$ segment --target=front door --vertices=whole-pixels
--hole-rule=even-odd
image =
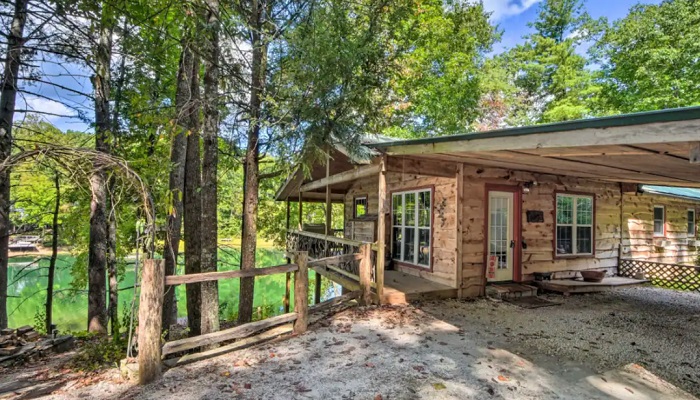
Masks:
[[[515,219],[515,203],[516,193],[509,191],[495,191],[488,191],[487,245],[486,274],[488,281],[512,281],[514,278],[514,270],[516,254]]]

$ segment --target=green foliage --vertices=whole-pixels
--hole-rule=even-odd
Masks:
[[[634,6],[626,17],[614,23],[600,40],[595,48],[595,54],[601,64],[601,76],[604,88],[604,99],[610,112],[633,112],[696,105],[700,104],[700,66],[698,58],[700,51],[700,8],[698,2],[693,0],[666,0],[657,5],[641,4]]]
[[[75,369],[82,371],[95,371],[103,368],[118,366],[120,360],[126,356],[126,345],[122,341],[114,340],[110,337],[87,335],[79,335],[82,337],[75,337],[81,340],[80,351],[70,360],[70,366]]]
[[[525,38],[526,42],[515,47],[504,56],[504,62],[514,85],[524,100],[521,104],[525,109],[530,123],[537,122],[553,122],[590,117],[594,115],[599,89],[594,80],[593,73],[587,69],[587,59],[575,52],[578,46],[596,37],[602,29],[605,20],[593,20],[583,9],[583,2],[579,0],[548,0],[542,3],[537,20],[529,26],[535,27],[535,32]]]
[[[46,312],[45,308],[37,308],[34,317],[34,322],[33,326],[35,331],[43,335],[47,334],[46,329]]]

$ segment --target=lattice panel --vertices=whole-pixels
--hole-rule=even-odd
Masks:
[[[668,288],[683,290],[689,290],[700,291],[700,267],[684,265],[663,263],[649,261],[622,259],[617,273],[621,276],[634,277],[641,273],[655,285]]]

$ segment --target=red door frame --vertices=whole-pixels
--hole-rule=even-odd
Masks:
[[[522,267],[521,263],[522,257],[522,191],[520,186],[491,184],[485,184],[484,211],[484,224],[483,228],[484,240],[483,273],[484,281],[487,281],[486,269],[487,269],[489,243],[488,242],[489,206],[489,193],[493,191],[500,192],[508,192],[513,193],[513,219],[512,223],[513,229],[513,239],[515,243],[515,247],[513,253],[513,281],[518,282],[522,282]]]

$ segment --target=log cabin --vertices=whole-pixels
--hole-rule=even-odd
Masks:
[[[542,279],[572,279],[585,270],[604,270],[614,277],[623,259],[694,266],[698,255],[697,220],[700,207],[700,107],[677,109],[403,141],[370,134],[359,149],[351,151],[339,145],[328,149],[326,161],[312,166],[308,175],[297,169],[279,189],[275,199],[288,203],[297,202],[300,218],[304,202],[325,202],[327,212],[322,231],[308,232],[303,225],[289,231],[289,250],[307,250],[312,258],[328,260],[311,269],[353,291],[360,285],[356,261],[332,263],[330,259],[358,252],[362,243],[372,244],[371,288],[378,301],[390,303],[426,298],[469,297],[484,295],[489,285],[507,283],[525,284]],[[330,209],[333,203],[344,205],[343,230],[333,232]]]

